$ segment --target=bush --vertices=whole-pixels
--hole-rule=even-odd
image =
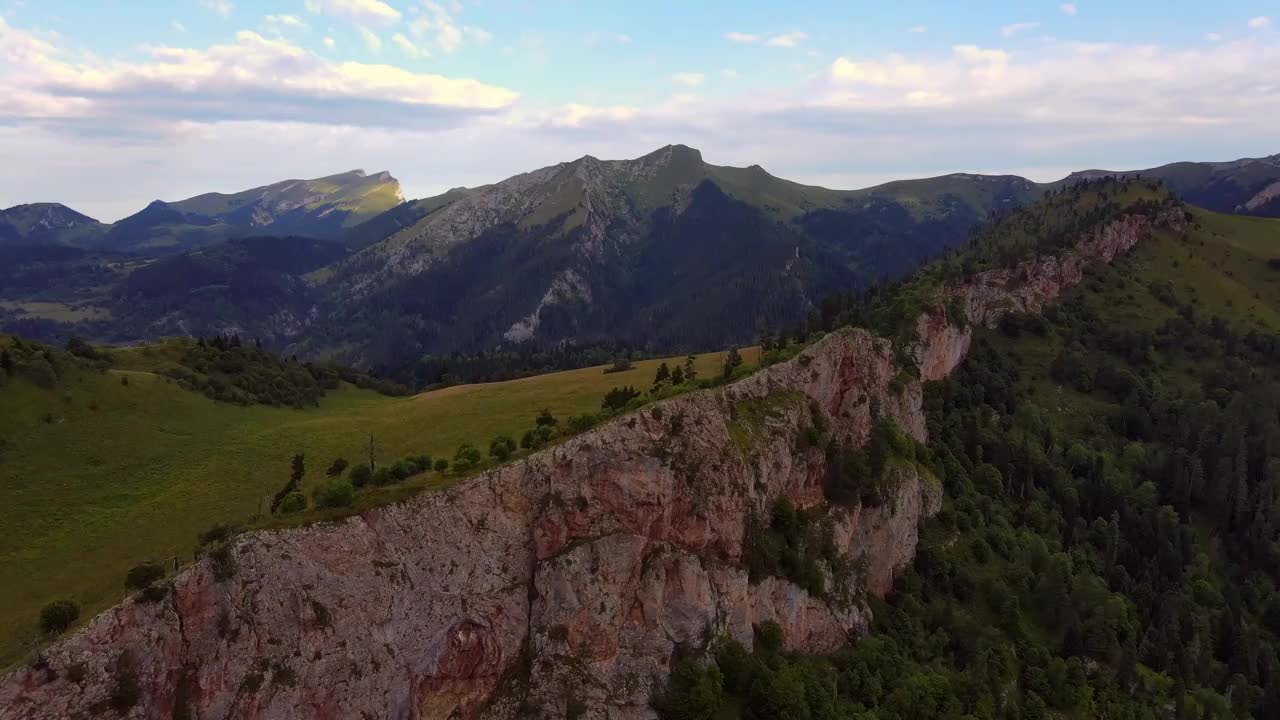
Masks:
[[[521,447],[536,450],[542,448],[549,443],[554,434],[553,427],[542,425],[526,432],[521,441]]]
[[[472,466],[477,465],[481,462],[482,458],[479,450],[469,443],[465,443],[458,448],[458,450],[455,455],[454,463],[455,467],[462,461],[466,461]]]
[[[355,488],[363,487],[368,484],[372,479],[373,474],[368,465],[361,464],[351,468],[348,477]]]
[[[456,475],[464,475],[472,469],[473,463],[466,459],[461,459],[459,460],[455,460],[453,464],[453,469]]]
[[[349,480],[341,479],[334,479],[322,484],[316,491],[316,502],[318,507],[333,508],[350,507],[354,502],[354,486]]]
[[[629,358],[621,357],[616,359],[612,362],[611,366],[605,369],[603,373],[608,374],[628,371],[632,369],[632,363]]]
[[[374,472],[371,480],[373,485],[378,486],[385,486],[393,483],[396,479],[390,469],[384,466]]]
[[[444,473],[448,471],[450,464],[448,460],[443,458],[435,460],[434,466],[434,470],[439,473]]]
[[[570,417],[567,422],[567,426],[570,432],[575,434],[584,432],[595,426],[599,420],[598,416],[590,414],[585,414]]]
[[[624,387],[616,387],[607,392],[602,402],[602,410],[619,411],[625,408],[631,400],[639,397],[640,393],[630,386]]]
[[[553,416],[548,409],[544,408],[538,415],[535,420],[536,426],[541,427],[545,426],[552,427],[556,426],[558,423],[558,419]]]
[[[238,531],[234,526],[222,524],[218,524],[199,534],[198,539],[200,545],[203,546],[212,543],[226,541],[235,535]]]
[[[69,628],[78,620],[80,613],[80,607],[74,600],[64,599],[50,602],[42,609],[40,617],[40,630],[48,635],[60,634]]]
[[[147,561],[134,566],[127,572],[125,583],[126,588],[134,591],[144,589],[165,576],[164,568],[159,564],[151,561]]]
[[[516,443],[511,437],[504,435],[497,435],[491,442],[489,450],[489,455],[502,463],[509,459],[516,449]]]
[[[336,477],[340,475],[345,471],[349,464],[345,458],[336,458],[325,472],[328,477]]]
[[[307,504],[305,496],[299,491],[293,491],[283,498],[278,510],[282,514],[292,514],[301,512],[306,509]]]

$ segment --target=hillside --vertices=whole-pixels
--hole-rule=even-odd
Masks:
[[[36,203],[11,207],[0,211],[0,245],[36,245],[59,244],[65,241],[89,237],[101,231],[102,223],[58,203]]]
[[[83,605],[86,617],[120,600],[126,570],[144,560],[190,561],[198,534],[219,523],[248,523],[288,478],[293,453],[306,454],[308,490],[323,481],[325,469],[339,456],[355,464],[367,456],[369,433],[375,436],[379,461],[389,464],[408,455],[425,454],[452,459],[459,445],[469,442],[484,450],[496,434],[509,434],[518,440],[544,407],[561,419],[599,411],[602,397],[613,386],[632,385],[647,389],[659,361],[637,362],[629,372],[606,374],[598,367],[498,384],[459,386],[411,397],[386,397],[344,383],[307,410],[222,403],[181,387],[181,343],[112,351],[111,369],[53,350],[57,379],[34,378],[21,367],[12,377],[0,373],[0,509],[0,576],[18,581],[0,583],[0,666],[17,661],[36,638],[34,618],[50,597],[70,595]],[[362,494],[361,503],[370,504],[416,489],[449,485],[455,476],[432,472],[403,484]],[[720,354],[700,355],[696,366],[705,377],[716,374]],[[0,349],[12,347],[13,339],[0,336]]]
[[[1246,158],[1228,162],[1180,162],[1143,170],[1118,171],[1092,170],[1074,173],[1062,182],[1068,183],[1079,179],[1104,176],[1138,176],[1160,180],[1190,203],[1215,211],[1267,217],[1280,217],[1280,154],[1259,158]]]
[[[175,202],[156,201],[143,210],[112,225],[97,243],[103,249],[156,253],[172,252],[244,235],[301,235],[320,238],[337,238],[346,230],[396,206],[402,201],[398,182],[386,172],[368,175],[359,169],[347,173],[309,180],[289,180],[232,194],[210,193]]]
[[[1275,297],[1252,284],[1274,237],[1274,223],[1184,210],[1153,185],[1100,183],[1074,187],[997,223],[970,248],[859,308],[889,327],[915,328],[895,345],[861,330],[835,330],[794,357],[736,384],[655,404],[500,471],[335,525],[233,539],[165,588],[173,602],[150,610],[141,599],[120,606],[45,656],[50,669],[87,656],[83,700],[68,697],[56,673],[25,669],[5,681],[11,698],[70,710],[105,695],[127,675],[140,685],[131,702],[149,711],[191,707],[204,714],[306,707],[315,714],[381,714],[401,695],[427,716],[544,717],[610,712],[680,717],[788,716],[952,717],[976,705],[1002,714],[1059,712],[1120,716],[1151,705],[1181,704],[1206,717],[1268,717],[1273,634],[1255,624],[1271,597],[1255,577],[1246,607],[1225,609],[1239,552],[1248,552],[1249,521],[1232,499],[1266,497],[1247,453],[1230,495],[1192,482],[1184,532],[1156,530],[1181,521],[1158,506],[1169,420],[1153,435],[1150,414],[1184,417],[1197,406],[1206,440],[1232,428],[1203,411],[1204,400],[1244,409],[1227,394],[1176,381],[1181,361],[1168,368],[1148,350],[1199,357],[1202,383],[1241,391],[1267,379],[1231,362],[1232,350],[1252,360],[1271,341],[1257,332],[1242,337],[1220,321],[1175,322],[1220,309],[1256,322],[1213,297],[1178,300],[1187,288],[1125,284],[1145,262],[1160,274],[1195,256],[1221,284]],[[1000,343],[1023,340],[1029,353],[1082,346],[1086,362],[1051,360],[1050,376],[1114,404],[1075,430],[1067,407],[1024,403],[1020,382],[1043,377],[1027,360],[1001,356]],[[1081,293],[1101,293],[1097,306],[1122,313],[1142,289],[1170,309],[1174,321],[1146,337],[1098,323],[1079,307]],[[1216,620],[1211,627],[1153,619],[1185,611],[1150,590],[1168,580]],[[1225,633],[1252,632],[1255,664],[1234,653]],[[353,661],[362,669],[338,695],[322,688]],[[1226,553],[1223,573],[1205,577],[1197,553]],[[145,658],[116,654],[141,642],[160,649]],[[1109,373],[1116,352],[1142,373]],[[883,308],[919,308],[906,327]],[[1200,655],[1178,666],[1167,653],[1188,647]],[[1174,538],[1174,551],[1156,557],[1154,538]],[[112,652],[83,653],[105,637],[115,638]]]

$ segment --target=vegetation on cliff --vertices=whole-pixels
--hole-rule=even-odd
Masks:
[[[669,718],[1074,718],[1262,718],[1280,715],[1280,390],[1280,290],[1267,263],[1280,239],[1280,227],[1194,210],[1196,224],[1185,239],[1162,233],[1111,267],[1094,267],[1080,287],[1040,319],[1012,318],[995,331],[980,330],[975,350],[956,375],[926,388],[931,457],[946,482],[945,510],[927,526],[916,559],[886,604],[876,608],[873,633],[829,658],[782,654],[777,642],[759,642],[751,654],[726,642],[708,658],[680,663],[659,708]]]

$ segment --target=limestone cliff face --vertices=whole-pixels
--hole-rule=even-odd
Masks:
[[[753,625],[771,619],[783,626],[789,647],[812,652],[832,651],[867,626],[866,592],[883,595],[915,552],[918,523],[941,505],[941,487],[923,471],[901,467],[892,497],[877,508],[831,509],[837,545],[861,570],[855,577],[834,578],[826,598],[816,598],[789,581],[773,578],[752,585],[741,563],[747,518],[784,495],[803,508],[823,502],[824,454],[800,440],[815,418],[843,442],[864,443],[877,412],[888,414],[917,439],[925,440],[921,384],[893,382],[900,373],[889,342],[853,329],[834,332],[796,357],[727,387],[659,402],[557,446],[454,487],[328,525],[244,535],[232,542],[229,564],[204,560],[178,576],[167,599],[150,605],[134,599],[102,614],[81,631],[47,650],[39,667],[22,668],[0,681],[0,718],[72,718],[112,712],[112,697],[137,696],[130,718],[471,718],[564,717],[571,708],[583,718],[651,718],[650,698],[665,680],[673,654],[726,634],[750,645]],[[1081,265],[1125,250],[1151,229],[1136,223],[1114,226],[1063,260],[1041,260],[946,291],[963,300],[970,323],[992,323],[1004,307],[1037,307],[1080,278]],[[947,375],[968,351],[969,330],[949,325],[939,309],[920,318],[918,356],[926,380]]]

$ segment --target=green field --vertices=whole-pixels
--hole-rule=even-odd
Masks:
[[[306,453],[308,482],[315,482],[336,456],[355,462],[366,455],[369,433],[375,436],[380,463],[417,453],[450,458],[461,443],[470,442],[485,451],[494,435],[504,433],[519,438],[543,407],[560,418],[598,411],[603,394],[617,384],[648,388],[659,360],[637,362],[631,371],[606,374],[598,367],[491,384],[460,386],[404,398],[392,398],[347,386],[328,394],[317,409],[300,410],[220,404],[149,371],[69,372],[53,390],[40,389],[20,377],[0,389],[0,542],[0,668],[20,660],[37,642],[36,621],[40,608],[52,599],[71,596],[83,606],[82,620],[119,601],[124,595],[123,579],[128,567],[145,560],[191,559],[198,533],[218,523],[247,523],[287,480],[293,453]],[[362,492],[362,506],[407,492],[454,481],[430,472],[396,489]],[[722,362],[720,352],[698,356],[697,367],[703,377],[714,375]],[[126,351],[124,366],[139,366],[139,358]],[[759,359],[756,350],[742,352],[748,364]]]

